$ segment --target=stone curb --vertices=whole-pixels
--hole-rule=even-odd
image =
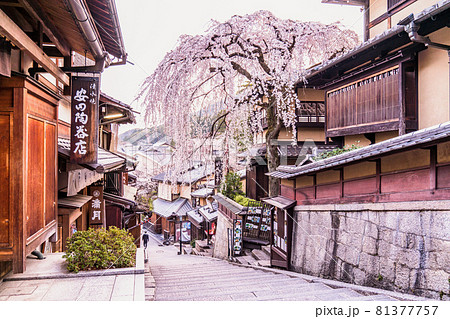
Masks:
[[[156,283],[154,278],[151,272],[149,261],[145,266],[144,282],[145,290],[145,301],[155,301],[155,295]],[[145,253],[149,253],[144,251],[144,255]]]
[[[55,279],[76,278],[89,277],[108,276],[123,275],[127,275],[136,274],[134,275],[144,274],[145,272],[143,253],[142,249],[138,247],[136,254],[136,266],[127,268],[107,269],[103,270],[81,271],[77,273],[69,273],[41,274],[43,275],[37,274],[32,275],[22,274],[13,274],[6,276],[3,280],[4,282],[11,281],[36,280]]]
[[[399,299],[399,301],[429,301],[433,302],[438,300],[430,299],[413,295],[390,291],[376,288],[361,286],[353,284],[346,283],[334,280],[326,279],[308,275],[298,273],[290,271],[272,268],[258,266],[252,265],[247,265],[239,264],[226,260],[229,263],[239,267],[251,268],[256,269],[263,271],[286,275],[293,278],[300,278],[312,283],[321,283],[329,286],[333,288],[346,288],[354,290],[365,295],[373,295],[377,294],[384,295],[394,298]]]
[[[133,300],[136,301],[145,301],[145,284],[144,277],[145,273],[144,258],[144,252],[143,248],[138,248],[136,252],[136,265],[135,270],[138,272],[135,272],[134,289]]]

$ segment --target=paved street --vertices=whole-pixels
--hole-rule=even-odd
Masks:
[[[148,248],[150,268],[156,282],[155,300],[184,300],[199,301],[208,300],[212,301],[253,300],[381,300],[389,301],[397,299],[381,294],[364,295],[349,288],[333,288],[327,284],[308,281],[293,273],[295,277],[270,271],[235,265],[222,260],[206,257],[191,255],[177,255],[178,248],[171,246],[158,246],[152,239]]]
[[[144,263],[142,251],[138,251],[138,267],[104,270],[82,271],[77,274],[67,272],[65,261],[62,257],[63,253],[48,254],[46,260],[27,259],[27,272],[20,274],[9,274],[0,285],[0,301],[131,301],[135,300],[144,301]]]

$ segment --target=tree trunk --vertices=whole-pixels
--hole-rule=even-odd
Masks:
[[[274,98],[269,98],[269,106],[267,109],[267,122],[268,126],[266,134],[267,160],[269,172],[275,171],[280,164],[280,157],[278,151],[278,136],[281,129],[281,120],[277,117],[276,112],[276,106]],[[268,190],[270,197],[279,195],[280,187],[280,180],[277,178],[269,177],[269,181]]]

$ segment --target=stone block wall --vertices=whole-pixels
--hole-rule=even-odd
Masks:
[[[224,215],[219,211],[218,216],[216,230],[215,238],[214,242],[213,257],[224,259],[228,258],[228,228],[233,229],[233,224],[231,219]]]
[[[450,272],[450,201],[431,201],[425,202],[376,203],[368,204],[314,205],[299,206],[295,207],[291,265],[293,270],[306,274],[339,280],[355,284],[381,288],[438,299],[449,300]]]

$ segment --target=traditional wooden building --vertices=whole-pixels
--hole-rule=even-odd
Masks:
[[[448,263],[444,261],[449,257],[448,249],[435,243],[448,241],[450,189],[448,177],[450,135],[449,68],[450,33],[448,27],[450,19],[450,1],[369,1],[348,2],[366,6],[366,33],[370,39],[342,56],[314,67],[306,77],[307,81],[298,83],[298,88],[317,89],[325,92],[325,134],[327,139],[346,145],[360,141],[361,148],[325,159],[298,165],[282,165],[268,175],[281,179],[280,196],[263,200],[276,208],[274,219],[282,220],[286,227],[283,234],[287,244],[284,250],[274,244],[275,233],[272,238],[272,256],[286,268],[313,275],[337,279],[353,283],[379,287],[436,298],[448,299]],[[328,2],[344,4],[348,1],[326,0]]]
[[[211,192],[211,189],[205,186],[209,179],[213,179],[213,168],[199,163],[191,169],[182,173],[177,180],[177,183],[173,185],[169,182],[165,180],[166,173],[162,173],[152,177],[152,181],[158,182],[158,198],[153,201],[153,214],[151,218],[151,223],[154,231],[158,233],[164,233],[168,236],[174,235],[175,225],[181,216],[182,220],[187,220],[187,212],[192,210],[192,207],[204,201]]]
[[[70,104],[71,80],[71,73],[83,74],[87,72],[99,75],[105,67],[116,64],[125,64],[126,56],[114,1],[110,0],[71,0],[67,1],[27,0],[18,1],[4,1],[0,3],[0,104],[1,162],[0,166],[2,206],[0,210],[0,276],[11,270],[18,272],[25,272],[25,260],[27,255],[37,248],[44,250],[42,244],[58,241],[58,191],[57,187],[58,169],[58,137],[60,129],[60,121],[64,108]],[[76,66],[73,62],[75,52],[92,61],[91,65]]]

